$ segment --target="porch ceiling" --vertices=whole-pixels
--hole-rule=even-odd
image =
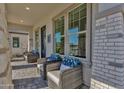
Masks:
[[[11,23],[15,23],[24,25],[28,25],[32,26],[38,22],[38,21],[43,19],[47,16],[51,14],[52,12],[57,11],[55,10],[59,8],[62,9],[64,7],[65,8],[69,6],[71,4],[67,3],[69,4],[65,3],[58,3],[60,4],[54,3],[49,4],[51,3],[44,4],[46,3],[33,3],[35,4],[31,3],[24,3],[18,4],[20,3],[16,3],[12,4],[14,3],[8,3],[10,4],[6,4],[7,12],[7,21]],[[31,10],[27,10],[24,8],[29,7],[30,9]]]

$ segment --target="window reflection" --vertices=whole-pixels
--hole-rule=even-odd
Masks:
[[[61,17],[56,20],[55,21],[55,49],[56,53],[64,54],[64,35],[63,37],[64,33],[64,16]]]
[[[85,51],[86,47],[85,46],[86,34],[84,33],[79,34],[75,32],[78,32],[78,29],[76,28],[74,29],[69,30],[70,34],[69,35],[69,41],[70,51],[70,55],[77,56],[77,57],[81,57],[85,58],[86,57],[85,54],[86,49]],[[75,34],[74,35],[74,33],[75,33]]]
[[[55,34],[56,47],[56,53],[64,54],[64,37],[61,37],[61,33],[59,32]]]
[[[69,17],[68,15],[69,19],[69,24],[68,22],[69,29],[68,31],[69,41],[70,53],[69,51],[70,55],[71,55],[79,57],[81,57],[85,58],[86,56],[86,28],[87,22],[86,24],[87,20],[87,4],[81,4],[80,6],[76,8],[69,12]]]

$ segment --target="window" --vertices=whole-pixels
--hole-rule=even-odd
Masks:
[[[19,48],[19,37],[13,37],[13,48]]]
[[[85,58],[86,56],[86,52],[85,54],[86,50],[86,22],[87,18],[86,20],[87,16],[86,18],[87,13],[86,10],[87,12],[86,4],[83,4],[79,6],[73,10],[69,12],[69,16],[68,17],[69,21],[68,25],[69,25],[68,35],[69,41],[69,45],[70,49],[69,54],[74,56],[81,57]]]
[[[64,54],[64,16],[60,17],[59,19],[55,20],[55,38],[54,36],[55,40],[55,52],[57,53]]]

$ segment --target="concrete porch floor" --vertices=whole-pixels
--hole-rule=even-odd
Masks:
[[[37,72],[37,68],[36,64],[30,64],[25,61],[13,61],[15,62],[11,62],[12,68],[12,79],[14,84],[14,88],[17,89],[43,89],[48,88],[47,83],[47,81],[44,81],[41,75]]]

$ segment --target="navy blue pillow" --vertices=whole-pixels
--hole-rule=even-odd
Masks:
[[[58,54],[51,54],[51,56],[47,58],[47,60],[52,61],[62,60],[61,56]]]
[[[35,56],[39,56],[39,52],[36,50],[32,50],[32,54]]]

